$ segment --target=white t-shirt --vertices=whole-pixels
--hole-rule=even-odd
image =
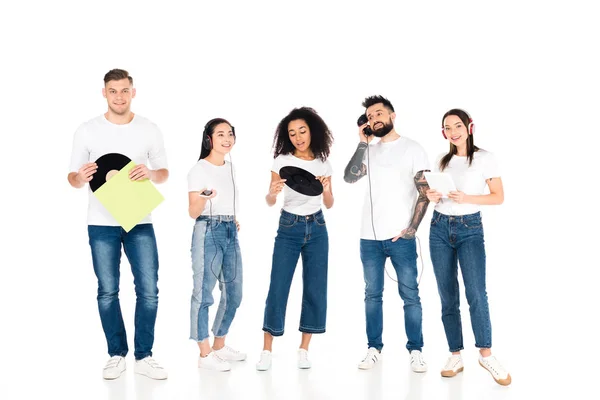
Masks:
[[[162,134],[156,125],[144,117],[135,114],[131,122],[127,124],[120,125],[109,122],[104,115],[99,116],[84,123],[78,128],[74,135],[70,167],[70,172],[77,172],[86,163],[96,161],[100,156],[110,153],[119,153],[125,155],[136,164],[146,164],[149,168],[154,170],[167,168],[167,159]],[[88,184],[89,200],[87,221],[88,225],[119,226],[119,224],[93,194]],[[151,223],[151,214],[138,223]]]
[[[234,167],[229,161],[225,161],[224,165],[217,166],[204,159],[197,162],[191,169],[188,174],[188,192],[199,192],[205,188],[217,191],[217,195],[209,201],[207,201],[201,215],[236,215],[239,210],[239,197],[237,188],[236,175]],[[234,194],[235,196],[235,209],[234,206]],[[234,182],[235,184],[235,194],[234,191]]]
[[[316,196],[309,196],[299,193],[284,185],[283,193],[284,197],[284,202],[283,209],[290,213],[303,216],[313,214],[317,212],[321,209],[322,195]],[[278,174],[281,168],[285,166],[292,166],[304,169],[316,176],[332,176],[332,168],[328,160],[324,162],[319,159],[310,160],[305,160],[298,158],[290,154],[286,155],[280,155],[276,158],[272,166],[272,171]]]
[[[470,195],[480,195],[485,194],[486,180],[490,178],[499,178],[500,174],[499,167],[493,154],[484,150],[480,150],[474,153],[472,165],[470,167],[466,156],[461,156],[453,155],[448,165],[443,172],[449,173],[452,177],[458,190]],[[435,206],[435,210],[446,215],[463,215],[472,214],[480,211],[480,206],[473,204],[458,204],[449,199],[441,199],[439,203]],[[443,153],[437,159],[434,168],[435,172],[440,172],[439,167],[440,159],[447,153]]]
[[[364,201],[361,234],[361,239],[380,240],[386,240],[395,237],[404,229],[409,227],[418,196],[414,179],[415,175],[420,171],[429,170],[429,161],[426,153],[420,144],[406,137],[402,136],[391,142],[379,142],[368,146],[363,162],[367,167],[368,176],[362,179],[370,179],[370,191],[368,186]]]

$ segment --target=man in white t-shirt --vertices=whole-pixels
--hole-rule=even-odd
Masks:
[[[133,274],[136,294],[134,353],[135,359],[135,372],[156,379],[167,379],[167,373],[152,357],[155,324],[158,302],[158,255],[156,241],[150,214],[127,233],[88,188],[89,199],[87,223],[94,270],[98,280],[98,307],[110,357],[103,371],[104,379],[117,379],[125,369],[125,357],[128,352],[127,338],[118,296],[119,288],[121,250],[123,246]],[[137,165],[129,171],[129,179],[136,181],[149,179],[155,183],[165,182],[168,177],[167,162],[162,135],[157,126],[145,118],[130,111],[131,102],[136,93],[132,78],[126,70],[114,69],[105,74],[102,92],[108,103],[108,112],[83,124],[75,131],[68,180],[72,187],[81,188],[91,181],[98,167],[95,162],[100,156],[110,153],[118,153],[127,157]],[[147,168],[148,161],[153,169]],[[110,171],[105,179],[110,179]]]
[[[429,203],[426,194],[428,187],[423,173],[429,170],[428,158],[423,148],[416,142],[404,136],[400,136],[394,129],[395,112],[391,102],[382,96],[370,96],[363,101],[368,122],[359,127],[360,143],[345,170],[344,181],[353,183],[368,175],[368,186],[362,214],[360,252],[365,282],[365,305],[368,346],[367,355],[359,365],[359,369],[371,369],[379,359],[382,346],[383,319],[382,304],[386,260],[389,256],[398,278],[398,289],[404,304],[405,329],[408,341],[406,346],[410,354],[412,371],[424,372],[428,369],[421,352],[423,346],[422,323],[422,312],[417,279],[417,257],[415,235]],[[373,136],[381,139],[374,144],[369,144]]]

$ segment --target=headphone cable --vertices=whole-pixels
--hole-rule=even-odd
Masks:
[[[367,176],[368,176],[369,194],[370,204],[371,222],[374,238],[377,242],[377,238],[374,225],[373,204],[371,182],[371,174],[369,144],[367,141],[367,167],[368,171]],[[424,266],[421,248],[420,241],[418,237],[415,232],[415,237],[417,241],[419,251],[418,252],[419,257],[421,261],[421,273],[418,275],[417,284],[418,286],[424,271]],[[397,283],[399,282],[391,276],[384,263],[384,270],[387,276],[392,280]]]

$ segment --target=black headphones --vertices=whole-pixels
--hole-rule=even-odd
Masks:
[[[234,126],[233,126],[226,120],[222,118],[214,118],[207,122],[204,128],[203,134],[202,147],[208,150],[212,150],[212,144],[211,133],[215,126],[221,123],[226,123],[230,125],[235,140],[236,135]]]

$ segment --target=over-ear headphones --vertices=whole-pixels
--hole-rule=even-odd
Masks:
[[[220,118],[214,118],[207,122],[207,124],[205,125],[203,133],[202,146],[208,150],[212,150],[212,137],[211,139],[212,132],[215,126],[221,123],[226,123],[230,125],[234,138],[234,143],[236,138],[235,129],[227,120]]]
[[[475,127],[473,120],[469,114],[469,113],[464,110],[460,109],[454,109],[451,111],[461,111],[465,114],[467,115],[469,123],[467,129],[468,133],[471,135],[474,133]],[[445,129],[442,123],[442,134],[445,139],[447,139],[447,137],[445,133]],[[449,115],[453,115],[455,114],[451,114]]]

